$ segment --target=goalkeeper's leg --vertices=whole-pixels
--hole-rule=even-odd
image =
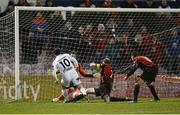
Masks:
[[[107,94],[106,94],[102,97],[104,100],[104,102],[110,102],[110,96]]]
[[[70,94],[69,95],[69,101],[66,102],[75,102],[80,100],[84,98],[87,98],[85,99],[90,100],[85,96],[87,95],[82,94],[80,90],[77,88],[75,91]]]
[[[114,97],[110,97],[110,101],[112,102],[116,102],[129,101],[133,101],[133,99],[127,98],[122,98]]]
[[[95,89],[93,88],[87,88],[86,91],[87,94],[95,94]]]

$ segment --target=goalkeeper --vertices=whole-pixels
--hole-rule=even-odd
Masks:
[[[135,103],[138,101],[138,95],[140,87],[140,84],[146,84],[149,88],[154,98],[154,101],[158,101],[160,100],[156,93],[154,85],[156,75],[158,74],[158,66],[155,64],[148,58],[144,56],[138,56],[135,54],[134,53],[131,57],[133,61],[133,64],[127,68],[125,69],[130,71],[128,72],[127,76],[123,79],[126,80],[139,68],[144,71],[143,72],[139,77],[138,75],[135,79],[135,83],[136,81],[134,88],[134,100],[130,102]]]
[[[101,96],[101,97],[105,102],[120,101],[129,101],[132,99],[121,98],[111,97],[110,95],[112,88],[114,79],[114,75],[110,64],[110,59],[108,58],[104,58],[101,63],[102,64],[99,64],[91,63],[90,66],[97,66],[95,67],[100,68],[100,86],[97,88],[87,88],[86,91],[87,94],[95,94],[97,96]]]

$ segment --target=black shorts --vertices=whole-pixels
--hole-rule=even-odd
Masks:
[[[141,80],[142,79],[147,82],[155,82],[155,79],[158,73],[158,67],[156,67],[153,69],[148,71],[144,71],[141,76]]]
[[[112,88],[110,85],[106,84],[102,84],[97,88],[95,88],[95,92],[96,96],[100,96],[103,97],[105,95],[109,95],[110,97],[110,93]]]

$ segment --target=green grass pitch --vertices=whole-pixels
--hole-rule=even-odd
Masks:
[[[117,102],[105,103],[101,100],[90,100],[90,102],[81,101],[76,103],[65,103],[57,102],[59,103],[47,102],[27,102],[23,101],[17,102],[12,102],[8,103],[0,104],[0,114],[49,114],[125,114],[123,113],[130,114],[140,114],[138,113],[145,114],[180,114],[180,98],[162,98],[160,102],[151,102],[149,98],[142,99],[140,98],[138,103],[131,104],[126,102]]]

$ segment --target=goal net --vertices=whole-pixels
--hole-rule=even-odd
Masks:
[[[100,63],[101,59],[108,56],[111,60],[111,64],[115,73],[115,78],[113,87],[112,96],[117,97],[132,97],[133,93],[133,86],[134,80],[132,75],[129,81],[123,81],[123,75],[120,71],[131,63],[130,57],[132,52],[136,52],[149,58],[159,65],[159,73],[156,84],[157,91],[160,97],[175,97],[180,96],[179,75],[180,77],[180,40],[179,36],[180,24],[180,9],[126,9],[112,8],[108,9],[98,8],[70,8],[54,7],[50,8],[32,7],[16,7],[15,18],[15,31],[14,28],[14,15],[9,15],[0,19],[0,31],[2,34],[0,35],[1,55],[0,74],[4,81],[10,80],[9,84],[4,84],[1,81],[1,95],[2,99],[12,99],[12,95],[19,99],[23,99],[33,101],[49,101],[60,93],[60,86],[54,84],[52,76],[50,75],[48,71],[54,58],[52,51],[56,48],[60,48],[69,51],[77,51],[77,60],[85,67],[88,72],[93,73],[99,72],[94,68],[90,68],[89,63],[93,62]],[[98,78],[82,78],[83,84],[85,88],[92,87],[98,87]],[[142,97],[150,97],[151,95],[149,90],[143,85],[140,95]],[[3,69],[12,74],[4,74]],[[141,74],[140,69],[135,74]],[[14,88],[10,87],[10,86],[15,84]]]
[[[8,15],[0,18],[0,102],[9,101],[15,99],[15,82],[14,67],[15,57],[14,59],[15,53],[15,47],[14,30],[14,13],[12,13]],[[12,93],[9,93],[10,92]]]

